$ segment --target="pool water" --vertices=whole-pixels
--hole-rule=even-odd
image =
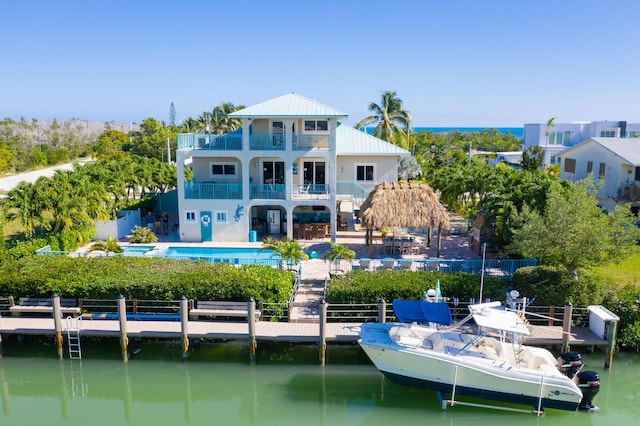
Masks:
[[[158,256],[165,257],[188,259],[199,259],[217,261],[227,261],[232,260],[231,263],[261,263],[265,261],[276,259],[278,257],[272,257],[274,251],[270,250],[261,250],[257,248],[243,247],[182,247],[177,246],[170,247],[158,253]]]
[[[123,254],[135,254],[140,255],[144,254],[149,251],[153,250],[156,247],[152,246],[145,246],[133,245],[131,246],[124,246],[120,247],[123,249]]]

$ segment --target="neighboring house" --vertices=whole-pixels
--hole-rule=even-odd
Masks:
[[[602,186],[599,190],[597,196],[602,207],[611,210],[618,204],[631,203],[632,209],[637,215],[640,204],[640,139],[630,138],[593,137],[560,153],[561,159],[561,178],[570,181],[578,181],[592,175],[594,179],[602,178]]]
[[[242,128],[228,135],[198,134],[178,134],[177,166],[178,184],[179,232],[181,241],[254,241],[258,236],[283,234],[291,238],[319,238],[329,236],[335,241],[336,231],[342,222],[338,216],[340,205],[349,206],[349,212],[360,204],[377,183],[397,181],[398,156],[409,155],[407,151],[339,122],[348,116],[343,112],[297,94],[289,94],[231,113],[229,117],[242,119]],[[187,164],[193,170],[193,179],[184,181],[184,168]]]
[[[525,149],[531,146],[536,145],[540,146],[545,152],[544,161],[544,165],[556,164],[560,163],[559,154],[569,147],[577,144],[594,137],[629,138],[636,138],[640,136],[640,123],[628,123],[625,121],[595,121],[591,122],[555,123],[550,128],[545,123],[525,124],[524,129],[523,146]]]

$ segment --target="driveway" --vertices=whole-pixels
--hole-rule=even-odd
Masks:
[[[54,172],[57,170],[72,170],[75,163],[67,163],[52,167],[18,174],[0,178],[0,192],[5,192],[9,191],[18,185],[22,181],[33,183],[40,177],[44,176],[49,177],[53,176]],[[89,160],[83,160],[76,162],[82,164],[91,160]]]

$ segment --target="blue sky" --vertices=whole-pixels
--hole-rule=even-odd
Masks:
[[[252,1],[179,1],[3,0],[0,31],[0,117],[139,121],[150,116],[169,122],[170,103],[174,102],[178,120],[196,116],[222,102],[252,105],[293,91],[348,113],[350,125],[369,115],[368,102],[379,102],[382,90],[394,90],[414,117],[414,126],[479,126],[516,127],[557,117],[556,122],[603,120],[640,121],[640,24],[640,4],[637,0],[589,1],[396,0]]]

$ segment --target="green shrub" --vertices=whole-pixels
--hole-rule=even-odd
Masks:
[[[327,303],[375,303],[380,300],[391,301],[395,298],[402,299],[421,299],[427,290],[436,287],[436,283],[439,279],[442,294],[446,297],[463,299],[478,298],[480,290],[480,276],[466,273],[455,274],[424,271],[381,271],[374,273],[363,271],[354,271],[339,277],[332,278],[329,284],[327,298]],[[484,277],[483,298],[489,298],[493,300],[503,300],[506,292],[506,282],[494,277]]]
[[[576,279],[573,274],[565,269],[551,266],[520,267],[512,276],[512,288],[518,290],[521,296],[531,299],[535,297],[535,304],[543,306],[562,306],[569,302],[576,306],[584,307],[593,304],[601,304],[603,299],[604,279],[600,276],[592,272],[580,270]]]
[[[228,264],[158,258],[111,256],[103,258],[56,256],[34,256],[4,265],[0,268],[0,295],[19,297],[49,297],[55,292],[62,297],[108,299],[115,299],[121,294],[127,298],[154,300],[176,300],[183,296],[199,300],[219,300],[246,301],[249,297],[268,303],[282,303],[288,300],[291,288],[291,273],[260,265],[245,265],[238,267]]]
[[[130,241],[132,243],[151,243],[157,241],[157,238],[152,229],[145,227],[136,226],[132,231]]]

